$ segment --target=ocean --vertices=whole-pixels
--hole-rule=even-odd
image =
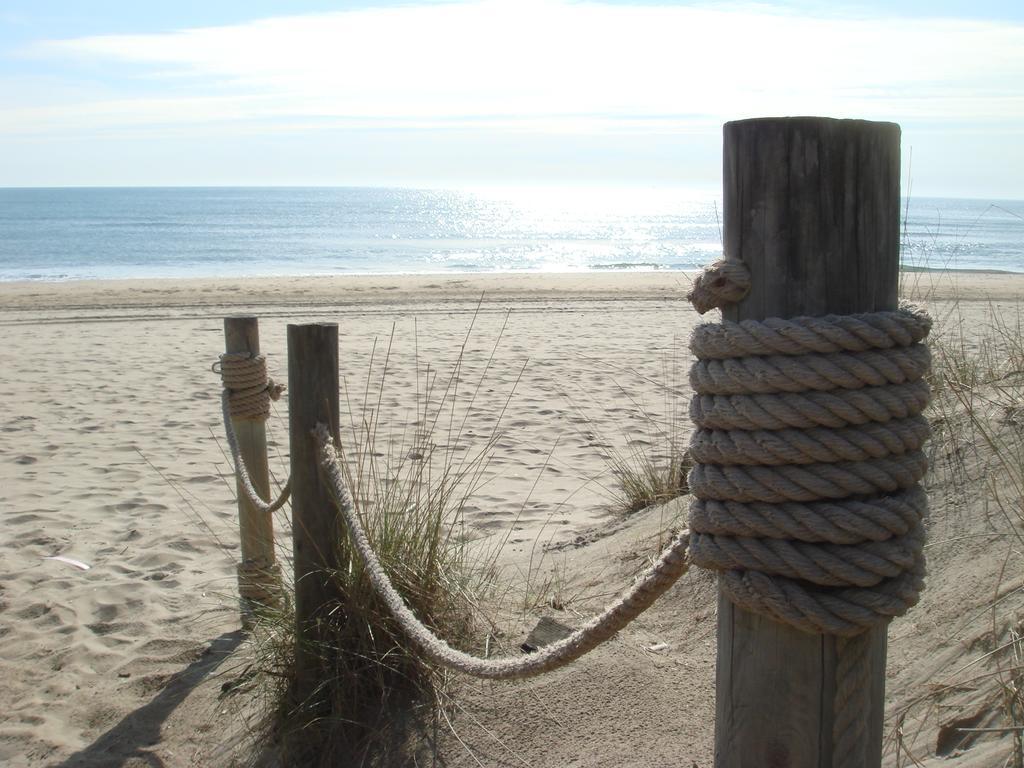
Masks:
[[[56,189],[0,189],[0,281],[308,275],[695,269],[721,254],[721,201],[712,193],[665,189],[542,189],[422,190],[391,188],[64,188]],[[1024,271],[1024,201],[911,198],[904,214],[903,264],[912,268]]]

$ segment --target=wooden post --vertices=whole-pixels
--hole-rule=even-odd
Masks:
[[[341,532],[336,509],[329,491],[320,479],[316,443],[313,432],[318,423],[328,424],[336,441],[339,437],[338,325],[331,323],[288,326],[288,370],[295,596],[296,631],[296,681],[295,696],[297,703],[309,703],[319,681],[321,636],[319,618],[337,607],[339,596],[329,577],[329,572],[338,568],[338,538]]]
[[[772,118],[728,122],[724,128],[724,245],[726,256],[746,262],[753,282],[749,296],[723,313],[728,321],[887,310],[897,308],[899,255],[900,129],[896,124],[819,118]],[[832,768],[850,757],[832,755],[836,671],[844,645],[833,636],[807,634],[738,608],[719,592],[715,765],[719,768]],[[872,669],[865,702],[869,715],[862,753],[852,761],[867,768],[880,766],[883,723],[886,628],[873,629],[867,640]]]
[[[239,518],[241,566],[238,573],[242,622],[245,627],[251,626],[254,609],[258,607],[246,594],[251,586],[262,592],[277,579],[272,516],[257,510],[249,500],[240,482],[236,480]],[[271,498],[264,422],[260,420],[232,418],[232,423],[238,442],[240,454],[247,468],[254,487],[264,500]],[[224,318],[225,351],[230,354],[258,355],[260,351],[258,319],[249,315]],[[246,584],[246,580],[257,580],[258,584]]]

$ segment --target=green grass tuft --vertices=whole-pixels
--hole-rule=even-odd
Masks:
[[[438,387],[438,377],[427,370],[418,389],[416,421],[398,434],[378,423],[388,376],[393,333],[382,363],[375,369],[373,356],[360,403],[354,404],[346,390],[342,408],[350,415],[343,431],[341,453],[346,481],[373,548],[396,588],[419,619],[450,644],[472,651],[478,599],[493,568],[471,550],[464,531],[463,508],[479,483],[498,432],[470,455],[449,450],[460,431],[455,403],[461,368],[461,354],[449,378]],[[289,766],[378,766],[396,758],[409,736],[430,727],[443,705],[449,675],[428,662],[407,639],[373,589],[347,533],[336,543],[339,568],[329,575],[339,600],[318,632],[323,644],[306,650],[319,660],[319,687],[305,700],[297,700],[295,680],[295,620],[292,606],[262,613],[250,643],[251,677],[258,678],[268,708],[257,742],[277,763]]]
[[[692,462],[686,449],[670,442],[668,449],[669,459],[658,463],[648,454],[614,455],[611,460],[612,470],[618,480],[618,488],[616,492],[617,508],[625,514],[632,514],[652,506],[662,504],[689,492],[687,478]]]

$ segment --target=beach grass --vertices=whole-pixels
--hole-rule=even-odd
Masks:
[[[934,303],[939,310],[930,342],[933,363],[929,378],[934,397],[927,413],[932,427],[929,490],[933,515],[929,523],[929,547],[955,548],[969,539],[988,543],[983,550],[1000,563],[995,586],[986,605],[965,615],[962,621],[949,629],[950,636],[967,638],[966,654],[953,654],[950,663],[935,669],[923,692],[894,713],[890,744],[897,765],[919,765],[932,753],[949,756],[973,744],[981,735],[1009,740],[1005,766],[1024,767],[1024,633],[1019,602],[1024,560],[1024,452],[1024,321],[1019,304],[1009,308],[989,303],[983,322],[963,311],[959,300]],[[919,734],[928,721],[940,723],[936,744],[920,744]]]
[[[688,451],[691,427],[687,416],[688,399],[685,381],[690,362],[683,343],[677,339],[670,353],[663,354],[657,371],[652,373],[602,362],[602,367],[615,379],[621,406],[626,406],[643,426],[643,435],[636,434],[635,427],[616,425],[619,435],[604,433],[594,412],[601,406],[588,400],[586,393],[580,390],[568,398],[571,408],[579,417],[576,431],[603,448],[606,472],[596,481],[604,488],[609,500],[609,509],[614,513],[627,516],[652,506],[663,504],[688,492],[687,475],[692,466]],[[653,408],[635,395],[636,383],[651,384],[663,399],[658,408]],[[602,421],[607,421],[610,414],[602,414]]]
[[[412,423],[398,430],[380,422],[381,405],[387,386],[393,334],[381,352],[374,351],[360,392],[343,389],[342,469],[356,509],[382,565],[408,606],[425,625],[452,645],[474,651],[475,626],[481,614],[480,596],[494,572],[493,563],[472,548],[465,529],[463,507],[476,490],[501,425],[499,418],[490,437],[469,454],[451,449],[459,439],[462,399],[473,400],[475,393],[458,393],[463,356],[443,378],[427,367],[417,377],[417,412]],[[320,645],[305,649],[320,662],[320,684],[309,698],[298,701],[295,694],[295,615],[290,603],[263,613],[250,643],[254,676],[259,678],[267,714],[257,740],[263,753],[268,747],[283,764],[296,766],[373,765],[385,763],[404,741],[404,733],[430,726],[444,706],[448,674],[430,663],[406,637],[373,588],[348,534],[336,543],[339,567],[329,575],[340,600],[325,626],[319,627]]]
[[[515,524],[492,544],[477,545],[467,531],[464,509],[478,490],[502,430],[500,413],[489,436],[460,451],[466,413],[481,389],[500,340],[500,333],[477,381],[465,388],[465,343],[453,365],[443,376],[425,366],[416,378],[416,413],[408,425],[382,423],[394,335],[372,353],[369,369],[357,392],[343,387],[342,459],[345,479],[373,547],[400,594],[423,623],[454,646],[481,654],[506,653],[519,644],[509,642],[539,609],[566,610],[570,604],[591,598],[594,578],[579,586],[563,560],[541,549],[516,580],[497,562]],[[407,732],[447,722],[450,678],[406,639],[373,590],[350,541],[338,541],[340,569],[330,575],[343,600],[323,648],[311,649],[323,659],[324,675],[313,701],[294,700],[294,614],[289,606],[266,614],[254,641],[270,714],[263,738],[288,765],[335,765],[339,759],[369,765],[380,763],[405,742]],[[688,462],[679,390],[674,381],[663,385],[667,418],[645,417],[649,437],[620,452],[613,451],[606,466],[610,513],[628,515],[686,493]]]

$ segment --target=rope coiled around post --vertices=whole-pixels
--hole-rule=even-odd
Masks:
[[[932,326],[926,313],[908,306],[895,312],[700,325],[691,338],[691,349],[698,358],[691,371],[691,417],[697,429],[692,440],[691,558],[695,564],[719,571],[722,587],[736,605],[804,630],[851,637],[901,614],[916,602],[923,585],[923,518],[927,501],[918,484],[927,467],[922,447],[930,432],[922,413],[930,395],[924,377],[931,359],[923,342]]]
[[[270,413],[270,402],[278,400],[285,388],[268,377],[265,356],[245,353],[226,353],[221,355],[215,367],[215,371],[219,368],[224,388],[228,395],[230,414],[235,420],[266,420]]]
[[[270,402],[279,400],[285,387],[275,383],[267,374],[265,357],[261,355],[252,356],[247,354],[227,353],[220,357],[219,363],[214,365],[214,371],[221,374],[224,387],[221,400],[222,414],[226,437],[235,468],[235,475],[248,500],[258,511],[269,514],[281,508],[287,501],[290,495],[290,477],[285,483],[277,499],[269,502],[261,498],[253,483],[240,451],[233,420],[267,420],[270,412]]]
[[[320,470],[347,526],[350,538],[359,552],[371,584],[405,633],[431,661],[445,667],[485,679],[509,679],[530,677],[561,667],[579,658],[612,637],[650,606],[688,570],[687,548],[690,536],[684,530],[662,553],[652,567],[636,581],[620,599],[567,637],[530,655],[516,658],[485,659],[454,649],[416,618],[395,588],[373,550],[345,483],[338,453],[327,428],[322,424],[314,431],[320,454]]]

